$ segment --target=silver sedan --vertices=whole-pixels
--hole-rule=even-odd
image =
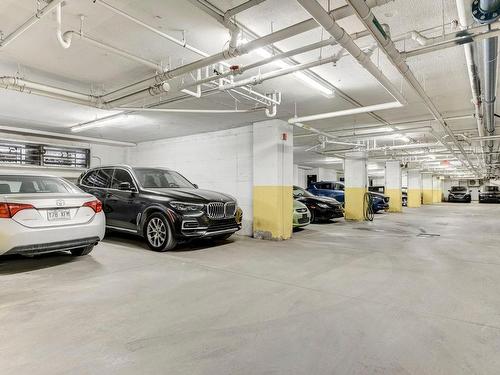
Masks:
[[[69,251],[74,255],[85,255],[91,252],[94,246],[103,238],[105,231],[105,219],[101,202],[93,196],[82,191],[70,183],[60,178],[52,176],[8,174],[1,174],[0,179],[0,255],[7,254],[23,254],[28,255],[60,251]]]

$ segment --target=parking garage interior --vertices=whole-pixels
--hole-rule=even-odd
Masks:
[[[0,374],[497,374],[500,366],[499,271],[500,135],[496,135],[500,0],[4,0],[0,2],[0,366]]]

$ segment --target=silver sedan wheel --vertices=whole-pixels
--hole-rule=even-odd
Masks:
[[[167,235],[167,230],[165,225],[160,218],[155,217],[149,221],[147,228],[147,236],[148,240],[154,247],[158,247],[162,246],[165,242]]]

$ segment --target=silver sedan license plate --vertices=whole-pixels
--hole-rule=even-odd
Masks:
[[[71,218],[69,209],[58,209],[54,210],[49,210],[47,213],[47,217],[49,221],[51,221],[70,220]]]

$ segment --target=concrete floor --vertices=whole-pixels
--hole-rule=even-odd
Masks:
[[[406,210],[404,214],[378,214],[373,223],[338,223],[310,226],[286,242],[264,242],[241,237],[210,247],[192,246],[168,253],[153,253],[132,237],[109,236],[90,256],[78,259],[59,254],[32,259],[12,257],[0,259],[0,374],[190,374],[420,374],[498,374],[500,370],[500,205],[444,204]]]

